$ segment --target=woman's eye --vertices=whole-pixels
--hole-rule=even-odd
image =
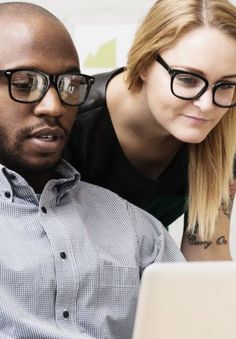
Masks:
[[[233,90],[231,89],[235,90],[236,85],[231,83],[224,83],[222,84],[217,88],[224,91],[229,90]]]
[[[200,83],[202,83],[201,79],[197,78],[198,77],[190,76],[185,74],[181,75],[181,74],[177,76],[176,79],[177,80],[179,84],[181,84],[185,86],[190,86],[192,87],[199,86]]]

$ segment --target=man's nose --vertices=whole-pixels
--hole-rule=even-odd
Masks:
[[[44,115],[49,117],[58,118],[63,115],[64,115],[66,111],[64,106],[60,99],[60,98],[56,89],[53,85],[51,85],[44,96],[36,105],[34,111],[35,115],[41,116]]]

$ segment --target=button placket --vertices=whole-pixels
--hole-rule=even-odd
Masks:
[[[4,193],[5,197],[9,199],[11,197],[11,193],[9,191],[5,191]]]
[[[61,253],[60,251],[60,256],[62,259],[66,259],[67,256],[65,252],[63,250]]]
[[[74,272],[75,270],[75,266],[73,258],[73,254],[70,237],[68,237],[68,234],[64,224],[59,217],[63,213],[60,211],[56,211],[62,208],[59,206],[54,206],[54,202],[48,202],[49,198],[43,203],[44,198],[42,194],[39,207],[39,219],[48,236],[54,258],[56,278],[56,288],[55,311],[55,315],[57,320],[58,326],[66,330],[74,326],[76,309],[75,305],[76,301],[77,291]]]
[[[68,310],[64,310],[63,313],[63,317],[66,319],[68,319],[70,315]]]
[[[45,206],[43,206],[42,205],[41,210],[45,215],[47,212],[47,210]]]

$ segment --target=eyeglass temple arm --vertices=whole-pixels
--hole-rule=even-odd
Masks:
[[[89,84],[92,85],[94,84],[95,80],[96,79],[92,76],[89,76],[88,81],[89,79]]]
[[[95,78],[91,76],[90,76],[87,78],[88,82],[88,86],[89,88],[94,84],[95,80]]]
[[[159,54],[157,54],[156,58],[156,62],[157,60],[168,72],[169,74],[171,71],[171,69],[168,65]]]

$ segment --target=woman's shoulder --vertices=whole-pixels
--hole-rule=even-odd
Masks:
[[[118,74],[124,71],[123,67],[113,70],[108,72],[100,73],[93,75],[94,77],[94,83],[91,88],[88,96],[85,103],[79,107],[79,115],[106,105],[106,89],[108,84],[113,77]]]

